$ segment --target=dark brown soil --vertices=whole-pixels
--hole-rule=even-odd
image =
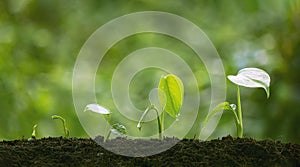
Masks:
[[[300,166],[300,145],[269,140],[258,141],[248,138],[236,139],[229,136],[221,139],[208,141],[188,140],[179,141],[173,138],[167,138],[163,141],[155,140],[131,140],[124,138],[118,138],[107,142],[106,145],[113,145],[112,149],[125,150],[128,148],[134,148],[138,145],[142,145],[146,149],[152,150],[166,143],[179,142],[168,150],[159,154],[146,157],[139,155],[139,152],[131,153],[128,150],[128,155],[142,156],[140,157],[131,157],[118,155],[106,150],[100,146],[92,139],[82,139],[72,138],[68,139],[62,138],[43,138],[38,140],[32,141],[23,140],[7,141],[0,142],[0,166]],[[97,138],[98,141],[102,142],[103,138]]]

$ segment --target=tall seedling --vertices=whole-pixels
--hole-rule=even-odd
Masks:
[[[263,88],[267,94],[267,98],[269,98],[270,94],[270,76],[264,71],[260,69],[256,68],[245,68],[241,70],[240,70],[236,76],[230,75],[226,77],[237,86],[237,106],[234,104],[230,104],[229,102],[225,102],[221,103],[214,108],[207,116],[204,121],[204,126],[205,126],[208,120],[219,111],[229,111],[233,113],[237,129],[237,133],[238,137],[243,137],[243,129],[242,110],[240,94],[240,90],[239,86],[241,86],[251,88]]]
[[[141,124],[144,118],[147,114],[148,112],[152,110],[156,112],[157,116],[158,126],[159,138],[162,139],[162,134],[164,130],[164,118],[165,112],[175,119],[178,117],[183,101],[184,95],[184,89],[182,81],[176,76],[172,74],[167,74],[169,75],[163,76],[161,78],[158,87],[158,97],[159,101],[163,107],[163,109],[161,113],[161,115],[159,115],[158,109],[152,104],[149,105],[142,115],[138,123],[137,127],[141,130]]]

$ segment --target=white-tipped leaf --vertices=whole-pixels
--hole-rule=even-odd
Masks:
[[[84,111],[90,111],[106,115],[111,113],[109,110],[97,104],[88,104],[85,109]]]
[[[269,97],[270,91],[269,89],[270,85],[270,77],[266,71],[256,68],[245,68],[241,70],[240,70],[236,76],[230,75],[226,77],[229,79],[229,80],[237,85],[252,88],[262,88],[266,91],[267,97]]]

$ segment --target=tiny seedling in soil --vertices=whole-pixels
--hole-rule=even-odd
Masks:
[[[28,141],[32,141],[36,139],[36,131],[37,125],[36,123],[33,127],[33,130],[31,136],[28,140]]]
[[[230,75],[226,77],[237,86],[237,105],[233,104],[231,104],[228,102],[224,102],[217,105],[207,116],[204,121],[204,126],[205,126],[208,120],[215,114],[220,111],[229,111],[233,113],[237,129],[237,133],[238,137],[243,137],[243,127],[242,114],[242,110],[240,96],[240,90],[239,86],[242,86],[252,88],[263,88],[267,94],[267,98],[269,98],[270,94],[270,76],[264,71],[260,69],[256,68],[245,68],[241,70],[240,70],[236,76]]]
[[[106,125],[105,129],[104,142],[106,142],[109,138],[111,133],[113,133],[117,135],[125,135],[126,133],[126,128],[125,126],[118,123],[116,123],[112,125],[110,125],[110,121],[111,115],[110,117],[111,113],[110,110],[107,109],[97,104],[88,104],[85,109],[84,111],[90,111],[103,115],[105,119],[107,124]],[[108,131],[107,129],[111,126],[111,127]]]
[[[54,115],[50,118],[54,119],[58,119],[62,121],[64,133],[65,134],[65,138],[68,138],[69,136],[69,130],[67,129],[66,122],[64,118],[58,115]]]
[[[167,113],[173,118],[177,120],[183,101],[184,88],[183,85],[182,81],[176,76],[172,74],[167,74],[169,75],[163,76],[161,78],[158,87],[158,97],[159,101],[163,107],[163,109],[161,115],[159,115],[158,109],[152,104],[149,105],[144,112],[141,117],[137,125],[137,129],[141,130],[142,126],[141,125],[144,118],[147,114],[151,110],[156,112],[157,116],[158,126],[159,139],[162,139],[162,134],[164,130],[164,116],[165,112]]]

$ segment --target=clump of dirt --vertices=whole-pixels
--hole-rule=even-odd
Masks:
[[[0,165],[3,166],[300,166],[300,145],[291,143],[283,143],[279,141],[265,140],[259,141],[249,138],[233,138],[229,136],[224,138],[208,141],[202,141],[190,139],[179,140],[175,138],[166,138],[162,141],[154,139],[149,140],[118,138],[103,143],[103,137],[99,137],[94,140],[106,146],[112,145],[112,149],[125,150],[128,148],[128,155],[140,156],[138,157],[131,157],[118,155],[105,149],[99,145],[92,139],[67,138],[44,138],[32,141],[23,140],[5,141],[0,142]],[[167,143],[176,144],[169,149],[156,155],[148,156],[143,157],[142,152],[137,151],[131,152],[132,148],[140,147],[150,151]]]

